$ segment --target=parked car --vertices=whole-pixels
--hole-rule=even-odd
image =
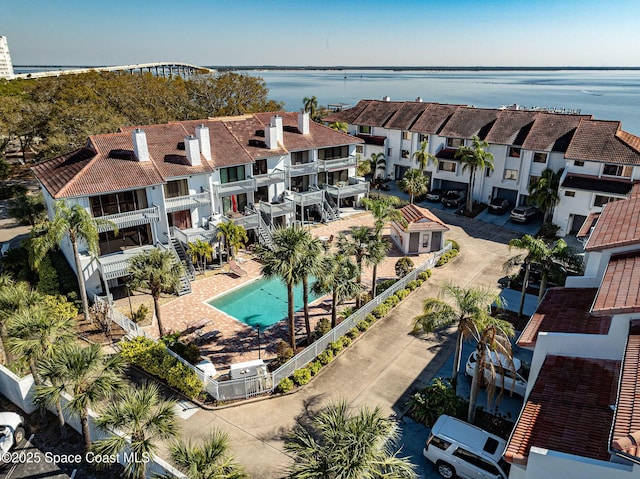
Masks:
[[[13,412],[2,412],[0,415],[0,450],[6,453],[16,446],[20,445],[23,441],[25,437],[24,418],[18,414]]]
[[[467,479],[487,478],[494,479],[507,479],[509,471],[509,464],[501,458],[507,444],[504,440],[492,434],[477,427],[447,415],[443,415],[438,418],[432,429],[422,454],[430,461],[435,464],[438,472],[442,477],[449,479],[456,477]]]
[[[499,214],[504,214],[508,210],[511,205],[509,200],[505,198],[500,197],[496,197],[491,200],[488,209],[488,213]]]
[[[443,205],[450,207],[455,207],[457,208],[463,205],[466,199],[466,191],[462,190],[452,190],[443,195],[441,201]]]
[[[444,191],[440,189],[434,189],[426,193],[425,198],[428,201],[433,202],[437,202],[441,201],[443,194],[444,196]]]
[[[518,206],[511,211],[510,216],[510,220],[516,222],[523,223],[527,223],[538,216],[540,212],[536,207],[532,206]]]
[[[487,360],[493,367],[496,387],[502,388],[506,391],[512,391],[519,396],[524,397],[527,388],[528,366],[524,365],[521,360],[517,358],[513,358],[513,362],[509,361],[507,357],[497,352],[487,351]],[[469,357],[465,366],[465,371],[468,376],[473,377],[474,375],[477,358],[477,351],[473,351]],[[492,373],[490,367],[485,367],[484,376],[487,381],[490,379]]]

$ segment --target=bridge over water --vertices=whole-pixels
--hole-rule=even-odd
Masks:
[[[185,77],[190,75],[206,73],[213,73],[215,70],[205,67],[179,62],[154,62],[152,63],[145,63],[115,66],[88,67],[64,69],[19,74],[15,74],[15,78],[34,78],[53,77],[62,75],[66,75],[87,73],[93,71],[108,71],[106,72],[121,71],[130,72],[131,74],[148,72],[163,76],[181,76]]]

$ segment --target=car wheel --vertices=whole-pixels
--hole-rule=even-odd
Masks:
[[[451,479],[455,477],[456,475],[455,469],[452,466],[445,462],[440,461],[436,464],[438,472],[441,476],[447,479]]]
[[[20,427],[17,427],[15,431],[13,436],[14,438],[14,447],[18,446],[24,441],[25,437],[25,432],[24,428]]]

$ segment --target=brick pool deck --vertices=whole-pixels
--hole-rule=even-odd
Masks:
[[[161,305],[161,314],[164,328],[173,331],[187,331],[190,324],[206,319],[211,322],[203,328],[202,333],[213,331],[221,332],[216,338],[199,345],[201,349],[201,355],[209,359],[220,373],[228,372],[229,364],[258,359],[258,342],[257,331],[232,317],[208,305],[207,302],[217,296],[255,280],[261,276],[260,265],[249,252],[241,251],[237,259],[238,265],[248,273],[241,277],[223,272],[226,268],[206,278],[199,274],[192,284],[192,293],[171,300]],[[352,226],[373,226],[374,220],[370,212],[357,212],[346,218],[324,225],[311,226],[311,233],[317,237],[336,237],[340,233],[347,234]],[[261,356],[264,360],[274,358],[277,343],[281,339],[286,341],[288,337],[287,322],[281,321],[260,333]],[[395,263],[403,255],[388,236],[389,227],[382,232],[392,246],[387,258],[378,266],[378,280],[395,277]],[[323,317],[330,318],[331,308],[323,306],[323,301],[331,296],[326,296],[315,301],[310,308],[311,328]],[[303,312],[299,310],[296,314],[296,336],[299,341],[305,337]],[[372,277],[372,268],[365,267],[362,276],[363,280],[370,288]],[[432,254],[411,255],[415,265],[423,264]],[[116,301],[117,308],[124,312],[130,311],[126,298]],[[152,325],[143,328],[154,337],[158,336],[157,324],[154,320]],[[136,295],[136,304],[144,300],[153,310],[149,297],[144,295]],[[194,335],[186,336],[187,340],[195,340]],[[352,306],[353,301],[341,307]]]

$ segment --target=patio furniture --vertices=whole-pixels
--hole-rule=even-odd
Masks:
[[[246,276],[247,272],[238,266],[235,260],[229,260],[228,263],[230,268],[230,272],[240,277]]]
[[[213,330],[203,334],[196,332],[197,336],[198,336],[195,341],[198,344],[202,344],[206,343],[215,339],[222,334],[219,330]]]

